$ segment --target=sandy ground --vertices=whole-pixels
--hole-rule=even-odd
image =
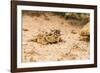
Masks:
[[[79,21],[73,20],[66,20],[61,16],[48,12],[44,12],[46,13],[36,14],[23,14],[22,19],[22,28],[23,26],[22,33],[23,37],[22,42],[22,62],[30,62],[47,61],[54,61],[71,60],[84,60],[89,59],[89,51],[90,45],[89,47],[89,42],[84,41],[80,41],[79,38],[80,37],[79,32],[83,26],[81,25],[80,25]],[[61,37],[64,41],[65,42],[60,42],[55,44],[51,44],[43,45],[35,42],[29,41],[33,39],[33,36],[39,35],[37,34],[43,31],[50,31],[52,29],[59,29],[61,32]]]

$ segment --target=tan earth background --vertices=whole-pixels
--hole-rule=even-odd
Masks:
[[[71,13],[66,13],[48,12],[42,12],[26,11],[22,11],[22,62],[38,62],[53,61],[78,60],[85,60],[89,59],[90,55],[89,56],[90,50],[90,42],[89,37],[90,39],[89,20],[89,14],[85,14]]]

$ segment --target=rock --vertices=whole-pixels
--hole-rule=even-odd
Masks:
[[[74,30],[72,30],[71,32],[72,34],[76,34],[78,33]]]
[[[89,25],[91,24],[87,23],[80,31],[80,41],[89,41],[90,39],[90,26]]]
[[[88,36],[80,36],[79,39],[80,37],[80,41],[89,41],[90,39],[90,37]]]
[[[80,31],[80,35],[83,36],[89,36],[90,34],[90,24],[88,22]]]

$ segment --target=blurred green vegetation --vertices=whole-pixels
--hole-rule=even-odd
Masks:
[[[90,18],[90,14],[88,13],[81,13],[69,12],[63,13],[65,12],[58,12],[60,13],[56,12],[54,13],[62,16],[66,19],[73,19],[78,20],[85,24],[89,22],[90,20],[89,16]]]

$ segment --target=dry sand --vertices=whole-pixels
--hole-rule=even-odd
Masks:
[[[84,60],[89,59],[89,51],[90,45],[89,47],[89,42],[84,41],[80,41],[80,36],[79,32],[82,28],[84,26],[80,25],[79,21],[73,20],[67,20],[62,17],[63,16],[58,15],[48,12],[43,12],[45,13],[35,14],[37,13],[31,14],[26,14],[24,13],[22,17],[22,28],[23,26],[22,35],[23,35],[22,40],[22,62],[35,62],[44,61],[42,62],[47,61],[55,61],[72,60]],[[61,32],[61,37],[64,41],[65,42],[61,42],[54,44],[50,44],[44,45],[34,42],[29,41],[32,40],[34,35],[35,36],[38,35],[40,32],[45,31],[49,32],[52,29],[59,29]]]

